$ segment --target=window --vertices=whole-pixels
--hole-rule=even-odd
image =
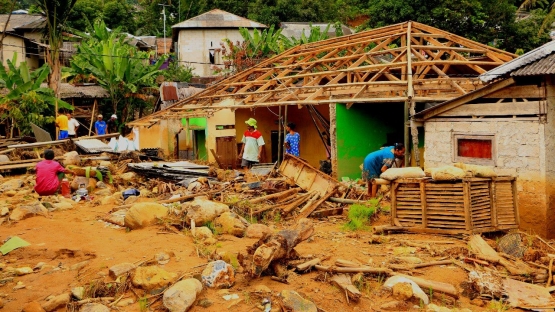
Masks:
[[[495,134],[472,135],[460,134],[455,133],[453,136],[453,162],[462,162],[472,164],[495,166],[496,155]]]

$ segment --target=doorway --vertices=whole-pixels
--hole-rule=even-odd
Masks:
[[[282,145],[282,155],[284,154],[283,145],[283,132],[279,132],[275,130],[274,130],[272,131],[271,132],[271,162],[274,163],[278,160],[279,150],[279,144],[281,141]]]
[[[193,130],[193,144],[196,157],[196,159],[201,160],[208,160],[208,156],[206,146],[206,137],[205,130],[203,129],[201,130]]]

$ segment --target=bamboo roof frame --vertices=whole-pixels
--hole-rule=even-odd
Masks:
[[[420,102],[444,102],[484,87],[478,76],[518,56],[421,23],[409,21],[367,31],[294,47],[249,69],[229,77],[188,98],[177,102],[166,109],[128,124],[130,126],[139,125],[166,118],[179,118],[191,109],[232,109],[290,105],[312,105],[336,103],[346,103],[348,108],[355,103]]]

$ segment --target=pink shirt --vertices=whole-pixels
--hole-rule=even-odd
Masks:
[[[60,182],[57,176],[58,172],[65,172],[65,168],[60,165],[57,161],[51,160],[43,160],[36,165],[36,183],[35,190],[39,195],[44,196],[51,195],[55,194],[59,186]]]

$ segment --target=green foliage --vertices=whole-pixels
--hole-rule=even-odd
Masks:
[[[167,69],[161,71],[164,77],[165,81],[185,82],[189,82],[193,76],[193,68],[185,66],[180,65],[178,61],[170,61]]]
[[[131,118],[134,109],[144,104],[141,95],[151,87],[156,86],[154,78],[162,72],[158,69],[165,58],[160,58],[156,64],[150,66],[148,53],[139,51],[134,47],[126,43],[127,38],[117,30],[108,31],[103,21],[96,21],[90,35],[80,34],[86,38],[77,48],[77,53],[71,61],[71,71],[75,79],[82,79],[95,81],[109,92],[112,103],[112,108],[109,112],[117,112],[118,116],[122,116],[124,122]]]
[[[488,311],[497,312],[502,312],[507,311],[510,309],[510,305],[502,300],[499,301],[493,300],[488,304],[487,309]]]
[[[8,70],[0,65],[0,86],[8,89],[9,93],[0,99],[0,104],[6,106],[0,118],[7,119],[12,123],[12,127],[16,127],[19,131],[19,135],[26,135],[32,133],[30,123],[34,123],[40,126],[54,122],[53,112],[53,108],[58,101],[58,108],[73,109],[71,105],[61,100],[57,99],[51,89],[41,87],[41,83],[45,81],[49,73],[49,66],[45,64],[40,68],[31,72],[26,62],[21,62],[17,67],[17,53],[15,53],[12,60],[7,60]]]
[[[368,202],[368,205],[354,204],[349,207],[348,218],[350,221],[343,225],[343,229],[351,231],[362,230],[367,230],[370,219],[373,216],[377,209],[378,201],[377,199],[373,199]]]
[[[146,297],[142,297],[138,300],[139,310],[142,312],[147,311],[149,306],[148,302],[148,298]]]
[[[310,32],[308,38],[305,34],[305,32],[302,32],[301,37],[300,39],[292,38],[291,39],[294,45],[304,44],[324,40],[329,38],[328,32],[331,25],[329,23],[323,32],[320,27],[315,27],[311,25],[310,26]],[[340,32],[342,36],[342,31],[340,27]]]

